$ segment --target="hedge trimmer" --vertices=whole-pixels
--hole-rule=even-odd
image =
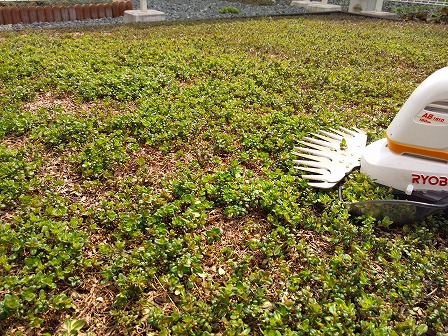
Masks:
[[[405,199],[397,200],[375,200],[348,204],[350,211],[356,214],[374,214],[377,218],[386,216],[396,218],[395,222],[401,222],[399,214],[403,209],[403,214],[415,214],[407,217],[406,221],[421,219],[437,211],[448,209],[448,66],[435,72],[419,85],[404,104],[387,129],[385,138],[367,145],[367,136],[365,132],[356,128],[351,129],[345,128],[333,129],[329,132],[320,131],[312,137],[305,137],[300,147],[295,147],[293,153],[300,158],[294,161],[295,168],[307,173],[301,176],[307,180],[310,186],[318,188],[333,188],[355,167],[360,167],[360,171],[368,176],[378,184],[392,188],[397,196]]]

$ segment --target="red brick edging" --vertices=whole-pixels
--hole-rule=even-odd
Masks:
[[[69,6],[42,6],[20,7],[14,7],[10,6],[4,7],[0,7],[0,25],[4,25],[22,23],[47,22],[59,22],[105,18],[113,18],[123,16],[125,10],[129,10],[133,9],[133,2],[129,0],[125,1],[116,1],[111,3],[101,4],[89,4]]]

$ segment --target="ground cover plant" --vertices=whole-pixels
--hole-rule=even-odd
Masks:
[[[368,131],[370,141],[383,137],[385,129],[412,90],[432,72],[448,64],[447,27],[336,16],[226,21],[181,25],[104,27],[100,29],[0,32],[0,329],[2,334],[77,335],[322,335],[344,334],[383,335],[442,335],[448,332],[447,220],[440,216],[403,226],[367,217],[351,218],[335,191],[311,190],[292,168],[292,147],[308,133],[338,125],[357,126]],[[355,171],[344,182],[343,193],[347,201],[388,197],[389,193]]]
[[[440,7],[441,6],[409,5],[405,6],[392,6],[391,11],[397,14],[401,20],[414,20],[425,21],[431,23],[448,23],[448,6]]]

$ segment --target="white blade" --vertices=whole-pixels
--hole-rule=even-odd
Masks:
[[[293,154],[307,160],[293,160],[295,168],[302,171],[312,173],[300,176],[308,181],[310,186],[318,188],[331,188],[344,178],[344,176],[358,165],[367,141],[367,135],[363,131],[356,128],[350,129],[342,127],[338,129],[331,129],[331,132],[321,130],[317,133],[312,134],[316,138],[304,137],[304,141],[300,141],[301,147],[294,147]]]

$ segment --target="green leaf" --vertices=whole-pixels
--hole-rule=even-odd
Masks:
[[[4,306],[6,310],[12,311],[17,310],[20,306],[20,300],[18,296],[16,295],[6,294],[3,301]]]
[[[421,324],[416,327],[416,333],[419,335],[427,334],[426,333],[428,330],[428,326],[425,324]]]
[[[39,257],[27,257],[29,258],[25,258],[25,262],[26,266],[30,268],[34,268],[38,266],[40,263],[41,262]]]
[[[81,320],[71,320],[67,318],[63,323],[62,327],[63,331],[63,335],[70,336],[74,336],[78,335],[78,332],[84,327],[85,323],[85,321]]]

